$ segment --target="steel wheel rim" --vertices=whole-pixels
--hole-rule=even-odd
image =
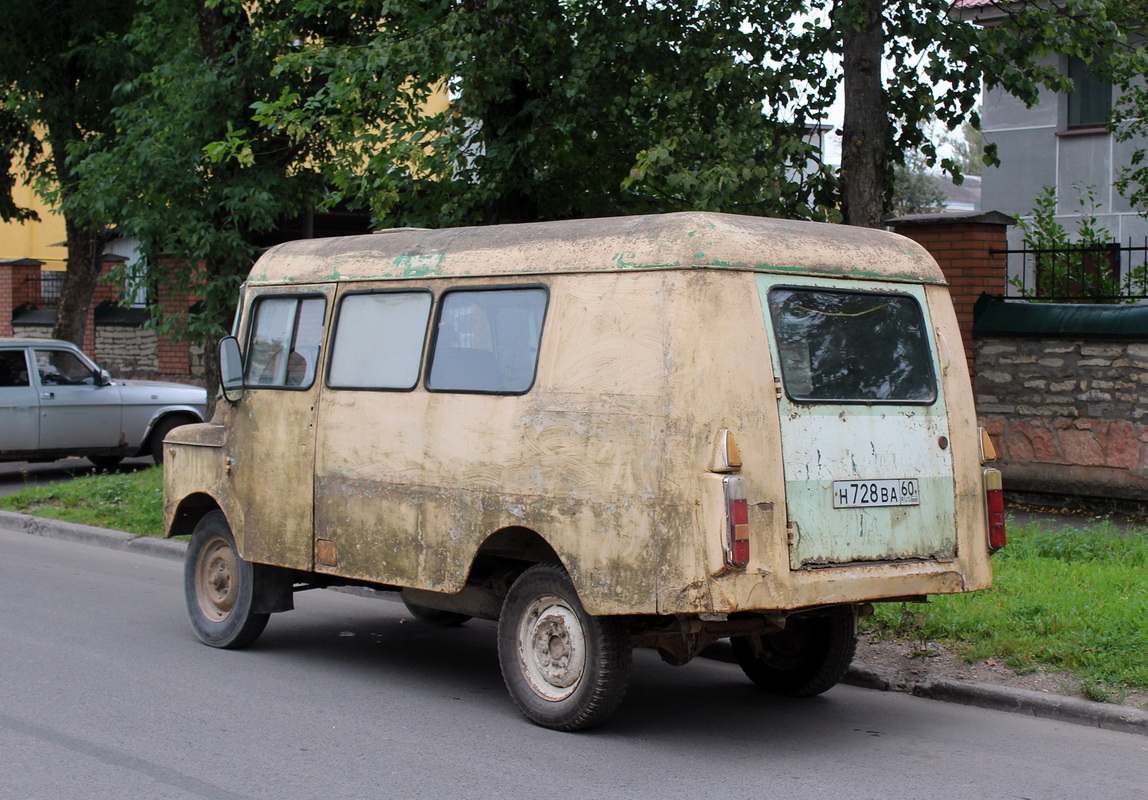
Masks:
[[[565,600],[554,595],[546,595],[533,599],[520,620],[517,632],[519,659],[523,667],[523,676],[533,692],[544,700],[556,702],[566,699],[576,691],[585,671],[587,650],[585,632],[578,615]]]
[[[238,560],[234,550],[228,542],[221,537],[214,537],[207,542],[201,550],[196,564],[195,579],[195,595],[200,610],[207,619],[213,622],[223,622],[233,611],[238,593]]]

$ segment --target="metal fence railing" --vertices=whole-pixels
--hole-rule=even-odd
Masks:
[[[44,306],[54,307],[58,304],[65,273],[61,271],[41,271],[39,276],[40,284],[40,304]]]
[[[990,251],[993,255],[1008,258],[1007,273],[1010,279],[1006,298],[1053,302],[1080,303],[1130,303],[1148,299],[1148,236],[1142,245],[1112,243],[1104,246],[1088,246],[1047,249],[1027,248]]]

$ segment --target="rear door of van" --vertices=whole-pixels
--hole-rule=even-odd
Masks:
[[[781,376],[779,403],[788,522],[791,535],[791,569],[804,569],[860,562],[894,562],[910,560],[951,560],[955,555],[954,480],[944,393],[936,351],[936,340],[923,289],[920,285],[759,274],[757,281],[770,338],[775,374]]]

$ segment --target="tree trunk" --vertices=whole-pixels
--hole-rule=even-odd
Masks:
[[[843,39],[844,107],[841,175],[843,215],[845,224],[876,228],[883,227],[888,174],[887,144],[890,130],[882,81],[882,63],[884,36],[881,0],[856,0],[846,21]]]
[[[83,348],[88,316],[99,273],[105,236],[103,232],[86,228],[66,219],[65,224],[67,240],[67,266],[56,311],[56,317],[53,332],[54,337],[72,342]]]

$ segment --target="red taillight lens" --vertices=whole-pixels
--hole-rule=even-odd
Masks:
[[[732,476],[724,478],[724,484],[727,510],[726,559],[728,565],[735,568],[744,568],[749,562],[749,539],[748,508],[744,479],[739,476]]]
[[[1007,542],[1005,523],[1005,509],[1002,479],[1000,471],[996,469],[985,469],[984,476],[988,547],[990,552],[994,552],[1004,547]]]

